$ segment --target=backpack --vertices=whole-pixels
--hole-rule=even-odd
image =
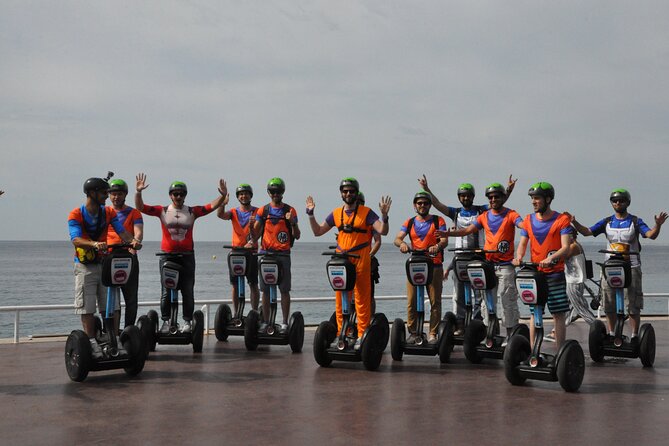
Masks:
[[[265,225],[266,221],[269,217],[270,208],[270,204],[268,204],[263,207],[263,214],[261,219],[261,223],[260,232],[261,236],[264,235]],[[289,221],[286,225],[289,238],[290,242],[290,247],[293,247],[295,239],[294,238],[292,228],[292,226]],[[291,207],[287,204],[284,203],[282,209],[284,218],[286,213],[290,212]]]
[[[638,221],[638,217],[634,215],[631,215],[632,222],[635,230],[636,241],[639,247],[639,253],[642,249],[642,247],[640,241],[640,234]],[[605,219],[605,226],[607,226],[611,221],[613,217],[614,216],[610,216]]]

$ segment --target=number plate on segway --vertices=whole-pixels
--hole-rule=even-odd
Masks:
[[[487,285],[486,276],[485,272],[483,268],[474,268],[470,267],[466,269],[466,273],[468,276],[468,280],[471,284],[472,288],[479,290],[483,290],[487,289]]]
[[[264,263],[266,264],[260,263],[260,271],[263,282],[267,285],[278,285],[279,275],[279,265],[275,263]]]
[[[131,258],[127,257],[121,257],[117,258],[111,258],[111,282],[112,286],[118,286],[125,285],[129,279],[132,268],[132,262]]]
[[[162,275],[161,279],[164,287],[170,289],[176,289],[178,285],[179,281],[179,270],[177,269],[170,268],[167,262],[162,269]]]
[[[233,254],[231,253],[228,258],[229,265],[233,275],[236,276],[244,276],[246,273],[247,264],[247,260],[246,255]]]
[[[604,269],[604,274],[607,282],[611,288],[624,288],[626,283],[625,268],[621,266],[606,266]]]
[[[527,278],[516,278],[516,287],[519,295],[523,303],[529,305],[537,305],[539,298],[539,292],[536,280]]]
[[[429,267],[427,263],[412,263],[408,265],[408,276],[409,280],[413,286],[423,286],[428,285],[428,275],[429,277],[428,267]]]
[[[328,265],[327,271],[330,284],[334,291],[345,291],[347,287],[348,280],[347,279],[347,268],[343,265]]]
[[[456,258],[455,263],[455,271],[459,281],[464,282],[469,282],[469,277],[467,271],[467,265],[472,259],[460,260]]]

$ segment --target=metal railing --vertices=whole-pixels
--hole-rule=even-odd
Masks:
[[[14,320],[13,343],[18,344],[20,340],[19,326],[21,312],[28,312],[58,311],[69,310],[74,310],[73,305],[24,305],[20,306],[4,306],[0,307],[0,313],[14,313]],[[200,305],[205,317],[205,334],[209,331],[210,327],[209,323],[211,306],[224,303],[231,304],[231,299],[212,299],[210,300],[196,300],[195,304]],[[328,296],[324,297],[291,297],[291,303],[305,302],[334,302],[334,296]],[[375,296],[376,301],[385,301],[402,300],[406,299],[406,295],[391,295],[389,296]],[[644,298],[663,298],[668,299],[667,315],[669,315],[669,293],[644,293]],[[137,303],[139,307],[160,307],[160,301],[145,301]],[[442,300],[451,299],[453,294],[442,295]],[[600,310],[597,310],[597,316],[600,317]],[[426,305],[429,305],[429,300],[426,299]],[[123,302],[122,307],[126,306]]]

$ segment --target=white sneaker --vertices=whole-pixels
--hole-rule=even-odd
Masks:
[[[438,339],[437,338],[435,335],[431,334],[428,337],[428,344],[436,344]]]
[[[286,332],[288,329],[288,324],[281,324],[280,327],[280,332]]]
[[[258,332],[261,333],[265,333],[267,329],[268,325],[266,322],[262,322],[259,327]]]
[[[181,329],[181,333],[191,333],[192,331],[192,321],[184,321],[184,324]]]
[[[93,358],[97,359],[101,359],[103,358],[103,354],[102,350],[100,346],[95,338],[90,338],[89,340],[91,345]]]
[[[355,342],[353,347],[356,351],[360,349],[361,347],[361,338],[357,338]]]

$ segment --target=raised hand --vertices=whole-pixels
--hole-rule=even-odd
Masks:
[[[136,190],[137,192],[141,192],[150,186],[146,183],[146,175],[143,173],[138,173],[136,177]]]
[[[390,196],[382,196],[379,204],[379,208],[383,216],[387,216],[389,212],[392,202],[392,200]]]
[[[219,181],[218,190],[221,195],[226,196],[228,195],[227,185],[224,179],[220,178]],[[227,204],[227,201],[224,203]]]
[[[422,176],[423,177],[418,179],[419,184],[424,191],[432,193],[431,192],[429,188],[427,179],[424,173]]]
[[[308,196],[306,199],[306,207],[307,213],[313,213],[313,211],[315,208],[315,203],[312,196]]]

